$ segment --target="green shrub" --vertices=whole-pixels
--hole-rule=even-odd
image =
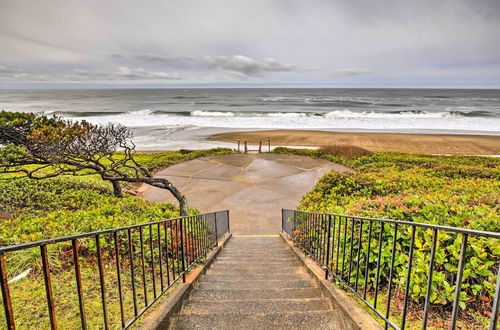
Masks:
[[[317,150],[299,150],[288,149],[277,151],[281,153],[294,153],[327,159],[345,164],[355,169],[354,173],[327,173],[302,200],[300,209],[307,211],[410,221],[496,232],[500,232],[500,159],[484,157],[417,155],[400,153],[376,152],[369,156],[363,156],[350,159],[329,157]],[[460,307],[474,313],[475,309],[488,311],[493,300],[496,277],[500,260],[500,250],[497,239],[469,237],[462,291],[460,297]],[[449,308],[453,301],[454,286],[460,250],[461,236],[453,233],[439,232],[435,263],[431,303]],[[432,230],[417,229],[410,292],[413,303],[422,304],[425,294]],[[399,226],[396,248],[394,292],[404,292],[410,237],[409,226]],[[385,224],[383,235],[381,266],[381,285],[387,285],[394,230]],[[374,276],[376,269],[377,242],[380,229],[378,223],[374,228],[368,267],[370,276]],[[365,223],[362,238],[360,268],[364,270],[367,251],[367,224]],[[348,230],[347,244],[353,243],[355,252],[359,244],[357,236],[351,237]],[[364,278],[358,278],[358,285],[364,285]],[[359,222],[354,229],[359,232]],[[356,279],[351,275],[352,284]],[[373,291],[373,282],[369,286]]]

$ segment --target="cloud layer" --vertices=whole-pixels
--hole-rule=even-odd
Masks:
[[[257,0],[246,2],[223,0],[206,1],[194,0],[150,1],[146,4],[131,0],[70,2],[63,0],[44,2],[32,0],[0,0],[0,87],[21,87],[77,84],[168,86],[196,84],[211,85],[219,84],[333,86],[385,86],[500,87],[500,1],[445,0],[439,1],[383,0],[379,1],[357,0],[316,0],[309,2],[298,0]]]

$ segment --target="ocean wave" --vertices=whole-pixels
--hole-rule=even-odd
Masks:
[[[493,112],[470,107],[451,107],[443,111],[428,111],[408,109],[404,110],[368,111],[354,111],[346,109],[322,112],[305,111],[301,112],[288,112],[284,111],[278,112],[261,112],[239,111],[198,110],[192,111],[176,111],[145,109],[136,110],[124,112],[99,111],[71,112],[61,112],[50,110],[44,112],[45,115],[59,115],[65,117],[75,117],[80,118],[117,116],[138,117],[147,117],[160,115],[190,117],[280,117],[299,118],[308,117],[339,118],[388,118],[436,118],[459,117],[474,117],[495,118],[499,116]]]
[[[340,110],[325,112],[248,112],[218,111],[205,111],[199,110],[190,112],[189,115],[196,117],[288,117],[292,118],[307,117],[342,118],[442,118],[458,116],[456,117],[493,117],[495,114],[485,110],[457,110],[437,112],[433,112],[417,110],[383,111],[353,111],[345,109],[346,110]],[[187,112],[177,112],[169,114],[176,115],[186,115]]]

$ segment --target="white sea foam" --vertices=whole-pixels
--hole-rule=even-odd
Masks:
[[[213,111],[205,111],[199,110],[191,112],[191,116],[200,117],[233,117],[237,115],[235,114],[237,113],[228,111],[229,112]]]
[[[358,112],[344,111],[332,111],[324,114],[297,112],[253,113],[218,112],[207,111],[191,112],[191,115],[179,114],[156,113],[148,111],[140,111],[121,114],[113,114],[101,116],[74,117],[74,119],[84,119],[93,123],[116,122],[129,127],[143,127],[162,126],[166,128],[183,127],[255,128],[296,129],[356,129],[401,130],[444,130],[451,131],[456,130],[482,132],[499,132],[500,124],[500,118],[493,118],[473,117],[457,115],[449,112],[415,112],[392,113]]]

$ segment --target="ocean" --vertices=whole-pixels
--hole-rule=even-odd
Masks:
[[[343,131],[466,134],[500,135],[500,90],[412,89],[358,89],[234,88],[230,89],[101,89],[89,90],[79,89],[57,90],[0,90],[0,110],[32,112],[43,114],[52,114],[75,120],[86,120],[93,123],[117,122],[131,128],[134,132],[137,149],[207,148],[226,144],[204,141],[203,137],[209,134],[226,131],[262,129],[309,129]]]

